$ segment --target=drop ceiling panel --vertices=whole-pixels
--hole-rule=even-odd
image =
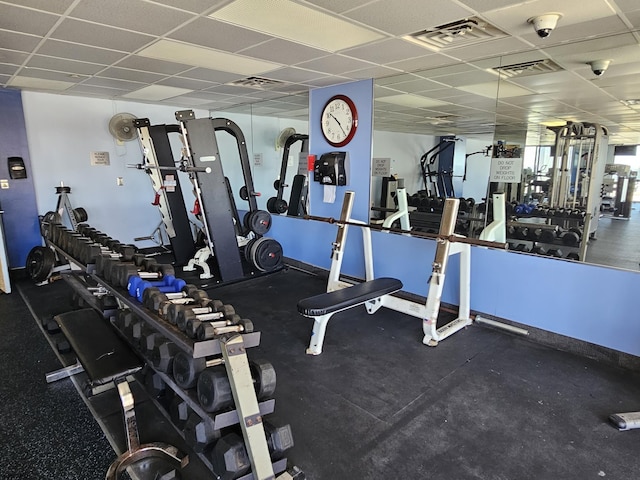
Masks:
[[[309,86],[317,88],[322,87],[344,83],[351,81],[353,79],[344,77],[334,76],[329,76],[327,77],[323,77],[303,82],[302,83]]]
[[[287,40],[277,38],[273,38],[267,41],[243,50],[239,53],[252,57],[262,59],[279,63],[293,65],[313,58],[322,57],[327,55],[326,51],[298,44]]]
[[[371,0],[306,0],[296,0],[296,3],[307,3],[315,5],[331,11],[337,13],[342,13],[365,4],[371,2]]]
[[[328,56],[297,64],[297,66],[307,69],[330,74],[339,75],[349,71],[366,68],[374,66],[370,63],[350,58],[338,54],[334,54]]]
[[[48,33],[60,16],[19,7],[8,4],[1,4],[2,14],[0,17],[0,29],[43,36]]]
[[[489,41],[449,50],[446,52],[451,56],[464,61],[472,61],[483,58],[496,56],[496,54],[518,52],[530,49],[530,45],[517,39],[507,37]]]
[[[127,90],[116,89],[89,85],[84,84],[80,84],[69,88],[67,92],[74,94],[83,95],[90,95],[109,98],[116,97],[120,96],[127,93]]]
[[[16,65],[0,64],[0,74],[3,75],[8,75],[10,76],[17,72],[18,67]]]
[[[393,35],[404,35],[464,18],[471,15],[470,11],[449,0],[395,0],[391,5],[388,0],[379,0],[352,10],[344,14],[345,16]]]
[[[442,66],[455,64],[459,62],[458,60],[441,54],[431,54],[420,57],[396,62],[390,62],[387,66],[408,72],[413,72]]]
[[[399,70],[393,69],[381,66],[372,66],[364,69],[346,72],[345,74],[354,79],[364,79],[377,78],[389,76],[394,75],[401,73]]]
[[[34,49],[41,40],[41,38],[39,37],[12,32],[4,31],[0,30],[0,45],[3,49],[14,50],[22,52],[29,52]]]
[[[82,21],[70,19],[65,19],[54,31],[51,36],[52,38],[115,50],[127,52],[135,50],[150,42],[154,38],[149,36],[117,29],[95,24],[90,24]]]
[[[200,14],[200,13],[204,13],[230,2],[227,0],[150,0],[155,3],[173,7]]]
[[[425,79],[421,78],[418,78],[405,82],[395,83],[388,87],[400,92],[411,93],[422,92],[423,96],[429,96],[429,92],[434,90],[438,90],[442,89],[442,85],[430,80]]]
[[[210,82],[199,80],[192,79],[181,77],[169,77],[164,79],[157,82],[157,84],[178,87],[186,88],[192,90],[200,90],[214,86],[220,84],[216,82]]]
[[[522,1],[506,0],[461,0],[460,4],[461,3],[470,8],[480,13],[496,9],[513,5],[518,3],[522,3]]]
[[[156,85],[149,85],[151,86],[144,87],[138,90],[123,95],[123,97],[151,101],[163,100],[185,94],[190,92],[188,89]]]
[[[630,12],[626,14],[626,16],[630,23],[636,28],[640,27],[640,10],[635,10],[637,11]]]
[[[76,5],[69,15],[71,17],[92,21],[143,33],[161,35],[192,18],[192,14],[175,10],[140,0],[84,0]]]
[[[267,35],[238,26],[233,25],[208,18],[200,18],[196,20],[168,35],[168,38],[179,40],[197,45],[205,46],[229,52],[237,52],[273,38]]]
[[[34,89],[39,90],[64,91],[74,84],[73,83],[46,79],[26,77],[22,76],[13,77],[9,85],[12,87]]]
[[[105,87],[119,89],[129,91],[136,90],[142,87],[140,83],[123,80],[106,78],[98,77],[92,77],[88,79],[83,81],[83,84],[101,87]]]
[[[98,72],[104,68],[104,66],[95,64],[51,57],[39,55],[34,55],[26,65],[26,67],[33,68],[49,69],[53,71],[66,72],[74,74],[87,75],[92,75]]]
[[[382,38],[381,34],[310,7],[295,3],[289,0],[271,0],[267,2],[257,2],[253,0],[236,0],[209,15],[213,18],[236,25],[242,25],[248,28],[274,36],[334,52],[347,48],[371,42]],[[327,34],[327,32],[340,32],[337,34]]]
[[[82,80],[87,77],[77,78],[73,78],[70,74],[53,71],[44,69],[34,68],[22,68],[19,72],[19,76],[26,77],[37,78],[62,82],[76,83]]]
[[[494,81],[498,78],[496,74],[491,73],[481,70],[474,70],[469,72],[450,75],[438,76],[433,79],[437,82],[448,86],[455,87],[480,83]]]
[[[557,84],[559,85],[568,83],[572,84],[579,81],[573,73],[565,71],[554,72],[543,74],[523,76],[521,77],[516,76],[507,80],[510,82],[528,88],[535,90],[539,87]]]
[[[242,75],[210,69],[202,68],[195,68],[181,74],[181,77],[218,83],[226,83],[237,80],[243,77]]]
[[[163,75],[147,72],[115,67],[111,67],[101,72],[99,76],[103,77],[127,80],[144,83],[153,83],[166,77]]]
[[[19,4],[24,7],[28,7],[36,9],[59,14],[63,14],[66,10],[73,2],[75,0],[20,0]]]
[[[127,54],[110,50],[50,39],[49,39],[38,49],[37,53],[50,56],[70,59],[80,61],[96,63],[106,65],[113,63],[123,58]]]
[[[176,75],[193,67],[178,63],[148,58],[136,55],[132,55],[117,63],[117,66],[120,67],[151,72],[160,74],[171,75]]]
[[[544,52],[551,56],[560,60],[564,58],[570,60],[576,60],[583,57],[586,61],[593,59],[595,56],[599,56],[598,52],[618,49],[624,47],[638,45],[635,37],[630,33],[589,40],[544,48]]]
[[[3,63],[17,65],[21,65],[25,61],[28,56],[26,53],[19,52],[8,50],[4,50],[0,49],[0,62]]]
[[[285,67],[268,73],[267,77],[273,79],[288,82],[303,82],[327,76],[322,73],[314,71],[305,70],[300,68],[292,67]]]
[[[345,50],[341,52],[343,55],[379,64],[384,64],[407,59],[423,56],[425,53],[425,49],[419,46],[400,39],[388,39],[382,41],[367,45]]]

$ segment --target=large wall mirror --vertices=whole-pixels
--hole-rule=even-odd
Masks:
[[[573,112],[548,114],[553,105],[548,97],[535,93],[534,86],[553,82],[564,72],[539,75],[534,71],[512,72],[512,65],[532,58],[540,52],[526,52],[522,54],[484,59],[467,64],[439,67],[391,76],[375,80],[374,95],[373,175],[371,181],[372,221],[381,223],[395,206],[394,189],[402,181],[409,199],[411,211],[422,210],[423,215],[416,215],[412,228],[435,229],[439,220],[436,208],[429,206],[438,193],[464,198],[465,234],[477,237],[487,221],[490,206],[485,201],[494,190],[507,191],[510,208],[523,204],[544,206],[548,193],[549,175],[554,166],[556,137],[553,129],[570,122],[587,121]],[[598,217],[598,229],[591,236],[586,253],[586,262],[637,271],[639,259],[633,251],[634,202],[640,199],[635,193],[635,173],[640,167],[640,161],[635,146],[624,150],[614,148],[615,140],[609,139],[609,146],[601,150],[606,167],[603,173],[603,207]],[[280,181],[283,150],[276,148],[277,139],[284,130],[293,129],[298,133],[308,133],[308,94],[301,93],[275,97],[210,114],[230,118],[241,126],[246,138],[260,208],[267,209],[267,202],[278,194],[273,182]],[[533,250],[539,254],[553,250],[564,258],[580,249],[563,243],[561,237],[577,222],[548,220],[540,217],[530,218],[526,214],[509,218],[509,244],[521,253]],[[492,158],[499,155],[510,157],[517,154],[522,160],[521,182],[517,184],[498,184],[489,182]],[[283,198],[288,202],[301,146],[293,146],[287,161]],[[223,167],[230,178],[239,208],[243,205],[239,193],[241,173],[233,161]],[[442,168],[440,153],[452,137],[455,150]],[[546,243],[534,239],[550,224],[557,238],[551,239],[545,231]],[[582,154],[579,146],[570,145],[567,154],[574,159]],[[575,160],[569,166],[578,176],[585,167]],[[523,228],[533,231],[524,235]],[[630,218],[619,214],[624,210]],[[535,225],[523,227],[528,222]]]

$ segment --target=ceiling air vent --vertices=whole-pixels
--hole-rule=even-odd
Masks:
[[[285,84],[286,83],[281,81],[260,77],[252,76],[229,83],[235,86],[242,86],[250,88],[261,89],[268,89],[268,88]]]
[[[410,41],[437,51],[470,45],[498,38],[505,37],[506,33],[494,26],[476,17],[473,17],[420,31],[403,37],[406,40]]]
[[[545,73],[556,72],[561,70],[561,67],[549,59],[541,59],[543,60],[538,60],[514,64],[496,67],[492,69],[505,77],[511,78],[517,76],[521,76]]]

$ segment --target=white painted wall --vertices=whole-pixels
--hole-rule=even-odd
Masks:
[[[62,182],[72,188],[70,199],[74,207],[84,207],[89,215],[89,224],[124,242],[133,242],[134,237],[149,235],[161,220],[157,208],[151,205],[154,195],[148,176],[140,170],[130,169],[125,165],[142,163],[142,154],[137,140],[118,145],[108,131],[108,121],[115,113],[128,112],[140,118],[149,118],[153,124],[176,124],[174,112],[183,108],[100,99],[68,96],[25,91],[23,95],[24,112],[35,186],[38,211],[41,215],[56,208],[57,198],[54,188]],[[90,166],[90,155],[91,151],[107,151],[110,156],[110,166]],[[207,110],[194,110],[198,117],[208,115]],[[124,186],[117,186],[116,177],[123,177]],[[140,242],[138,246],[148,246],[152,244]],[[179,150],[173,153],[179,160]]]
[[[466,179],[463,183],[462,196],[466,198],[474,198],[478,204],[482,198],[486,197],[487,191],[491,157],[480,153],[468,157],[466,161]],[[466,153],[469,154],[484,150],[493,143],[493,136],[488,136],[484,138],[467,138],[466,145]]]

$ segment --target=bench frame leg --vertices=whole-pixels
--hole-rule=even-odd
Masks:
[[[47,373],[45,378],[47,383],[52,383],[59,380],[71,377],[72,376],[84,372],[84,369],[78,360],[76,364],[65,367],[64,368]]]
[[[307,354],[314,355],[320,355],[322,352],[322,348],[328,322],[333,315],[333,313],[314,317],[314,323],[309,346],[306,351]]]

